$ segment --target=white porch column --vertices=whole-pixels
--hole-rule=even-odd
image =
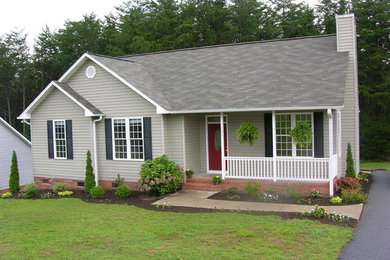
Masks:
[[[337,146],[338,162],[337,167],[338,177],[340,177],[340,172],[341,170],[340,165],[340,160],[342,153],[342,138],[341,119],[341,111],[339,110],[337,110]]]
[[[333,182],[335,167],[333,159],[333,121],[332,110],[330,109],[327,110],[328,117],[329,135],[328,139],[329,143],[329,162],[328,166],[329,176],[329,190],[330,196],[333,196]]]
[[[276,170],[276,115],[275,111],[272,111],[272,135],[273,153],[273,180],[275,183],[277,179]]]
[[[221,142],[221,158],[222,168],[221,166],[222,174],[222,180],[226,179],[225,178],[225,165],[226,167],[225,160],[225,151],[224,134],[225,136],[224,129],[224,116],[222,111],[220,114],[220,124]]]

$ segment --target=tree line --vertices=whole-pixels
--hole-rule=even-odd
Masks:
[[[239,42],[254,41],[335,33],[335,14],[355,13],[357,21],[358,45],[361,152],[362,159],[388,159],[390,155],[390,38],[390,23],[389,0],[320,0],[313,8],[305,3],[298,3],[293,0],[187,0],[183,1],[173,0],[133,0],[116,7],[116,13],[106,15],[104,19],[98,19],[94,13],[84,15],[80,21],[65,21],[63,27],[57,30],[51,30],[47,25],[35,40],[33,51],[29,50],[26,41],[27,34],[22,31],[13,31],[0,36],[0,115],[28,137],[30,132],[16,118],[50,81],[58,78],[85,52],[116,56],[202,46]]]

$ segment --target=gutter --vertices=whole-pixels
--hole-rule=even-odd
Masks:
[[[99,178],[98,177],[98,169],[97,154],[97,150],[96,133],[96,123],[102,120],[103,116],[99,116],[99,118],[95,120],[93,120],[92,129],[93,148],[93,165],[95,176],[95,184],[96,186],[100,185],[98,183]]]

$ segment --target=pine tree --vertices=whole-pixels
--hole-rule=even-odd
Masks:
[[[86,163],[85,182],[85,191],[89,193],[90,189],[96,186],[95,180],[95,176],[93,172],[92,162],[91,158],[91,154],[89,150],[88,149]]]
[[[11,165],[10,169],[9,188],[12,194],[18,193],[20,189],[19,182],[19,175],[17,159],[16,153],[17,152],[13,151]]]
[[[346,169],[346,177],[351,177],[356,178],[356,175],[354,167],[354,160],[353,160],[351,144],[349,142],[348,145],[347,151],[347,155],[346,164],[347,162]]]

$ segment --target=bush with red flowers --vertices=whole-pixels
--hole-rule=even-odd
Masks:
[[[361,184],[360,184],[358,179],[357,178],[347,177],[343,177],[339,179],[338,178],[337,183],[338,187],[343,190],[344,189],[361,189]]]

